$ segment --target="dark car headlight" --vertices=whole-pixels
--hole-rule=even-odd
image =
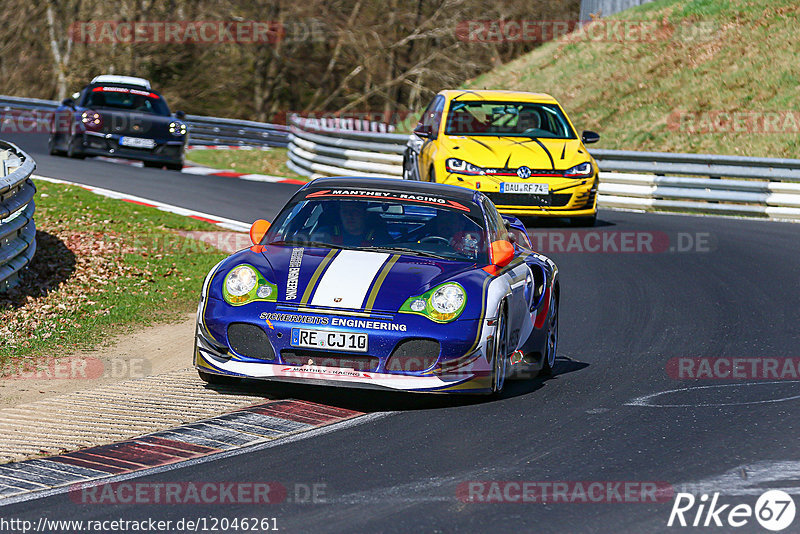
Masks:
[[[400,308],[400,313],[411,313],[425,316],[436,322],[445,323],[455,320],[463,311],[466,305],[467,297],[466,292],[460,284],[453,282],[448,282],[435,287],[423,294],[409,298]]]
[[[185,124],[181,122],[176,121],[172,121],[169,125],[169,131],[172,135],[177,136],[182,136],[186,134],[187,128]]]
[[[564,172],[565,177],[570,178],[580,178],[589,177],[593,175],[594,171],[593,166],[591,162],[584,162],[569,169]]]
[[[484,169],[473,164],[457,158],[448,158],[446,161],[446,169],[448,172],[461,174],[476,175],[486,174]]]
[[[256,300],[272,302],[277,302],[277,289],[276,285],[269,282],[261,275],[255,267],[247,264],[242,264],[233,268],[226,276],[223,283],[223,296],[226,302],[235,306],[243,305]]]

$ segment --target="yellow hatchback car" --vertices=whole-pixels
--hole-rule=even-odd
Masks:
[[[425,111],[408,143],[404,156],[404,178],[463,186],[483,192],[501,212],[521,217],[568,217],[573,224],[593,225],[596,219],[596,196],[598,184],[598,166],[584,145],[599,141],[598,133],[586,131],[579,137],[563,109],[552,96],[545,94],[505,91],[446,90],[437,94]]]

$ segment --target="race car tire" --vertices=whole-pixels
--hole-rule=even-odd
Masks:
[[[214,374],[205,372],[201,370],[198,370],[198,374],[201,379],[205,382],[212,385],[229,385],[237,383],[239,379],[235,377]]]
[[[555,363],[558,344],[558,326],[559,320],[558,300],[555,292],[552,292],[549,310],[549,316],[547,322],[547,335],[544,349],[542,357],[542,366],[540,374],[544,376],[552,376]]]
[[[183,163],[169,163],[171,164],[166,164],[165,166],[167,170],[178,171],[178,172],[182,171],[183,167]]]
[[[159,162],[144,161],[142,162],[144,166],[144,167],[149,168],[159,168],[159,169],[164,167],[164,164]]]
[[[498,315],[497,324],[493,344],[493,356],[491,380],[491,387],[493,395],[500,395],[504,386],[508,364],[508,354],[507,323],[505,310],[505,306],[501,305]]]
[[[79,140],[77,136],[72,136],[69,141],[67,151],[67,156],[74,159],[85,159],[86,155],[80,151]]]
[[[50,134],[49,138],[48,139],[48,151],[50,155],[60,155],[64,152],[55,148],[55,138],[54,134]]]
[[[410,159],[407,154],[404,154],[403,161],[403,180],[417,180],[412,170],[411,165]]]

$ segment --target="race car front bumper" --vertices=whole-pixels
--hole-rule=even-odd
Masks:
[[[437,358],[430,368],[415,370],[391,365],[398,346],[409,339],[419,339],[419,333],[412,328],[394,337],[387,336],[375,344],[377,349],[369,354],[355,353],[351,355],[321,350],[298,350],[287,343],[293,325],[268,319],[243,323],[235,318],[222,324],[214,322],[209,330],[204,319],[215,316],[213,305],[222,306],[214,299],[210,299],[212,311],[203,303],[199,306],[193,365],[201,372],[218,375],[267,380],[413,392],[489,393],[491,386],[488,348],[493,346],[494,321],[471,321],[481,325],[481,331],[472,347],[453,358],[452,346],[442,346],[441,353],[451,355],[448,359]],[[244,325],[252,332],[251,341],[244,344],[229,334],[231,325]],[[405,362],[414,365],[415,359],[412,353]],[[463,324],[461,330],[476,330]],[[414,316],[409,319],[428,320]],[[272,316],[266,311],[263,316]]]

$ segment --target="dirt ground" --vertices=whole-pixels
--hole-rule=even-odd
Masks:
[[[150,326],[114,340],[111,345],[90,351],[79,352],[71,356],[54,361],[40,370],[22,373],[22,378],[0,378],[0,408],[8,408],[80,390],[92,389],[99,386],[191,367],[196,313],[186,313],[180,322]]]

